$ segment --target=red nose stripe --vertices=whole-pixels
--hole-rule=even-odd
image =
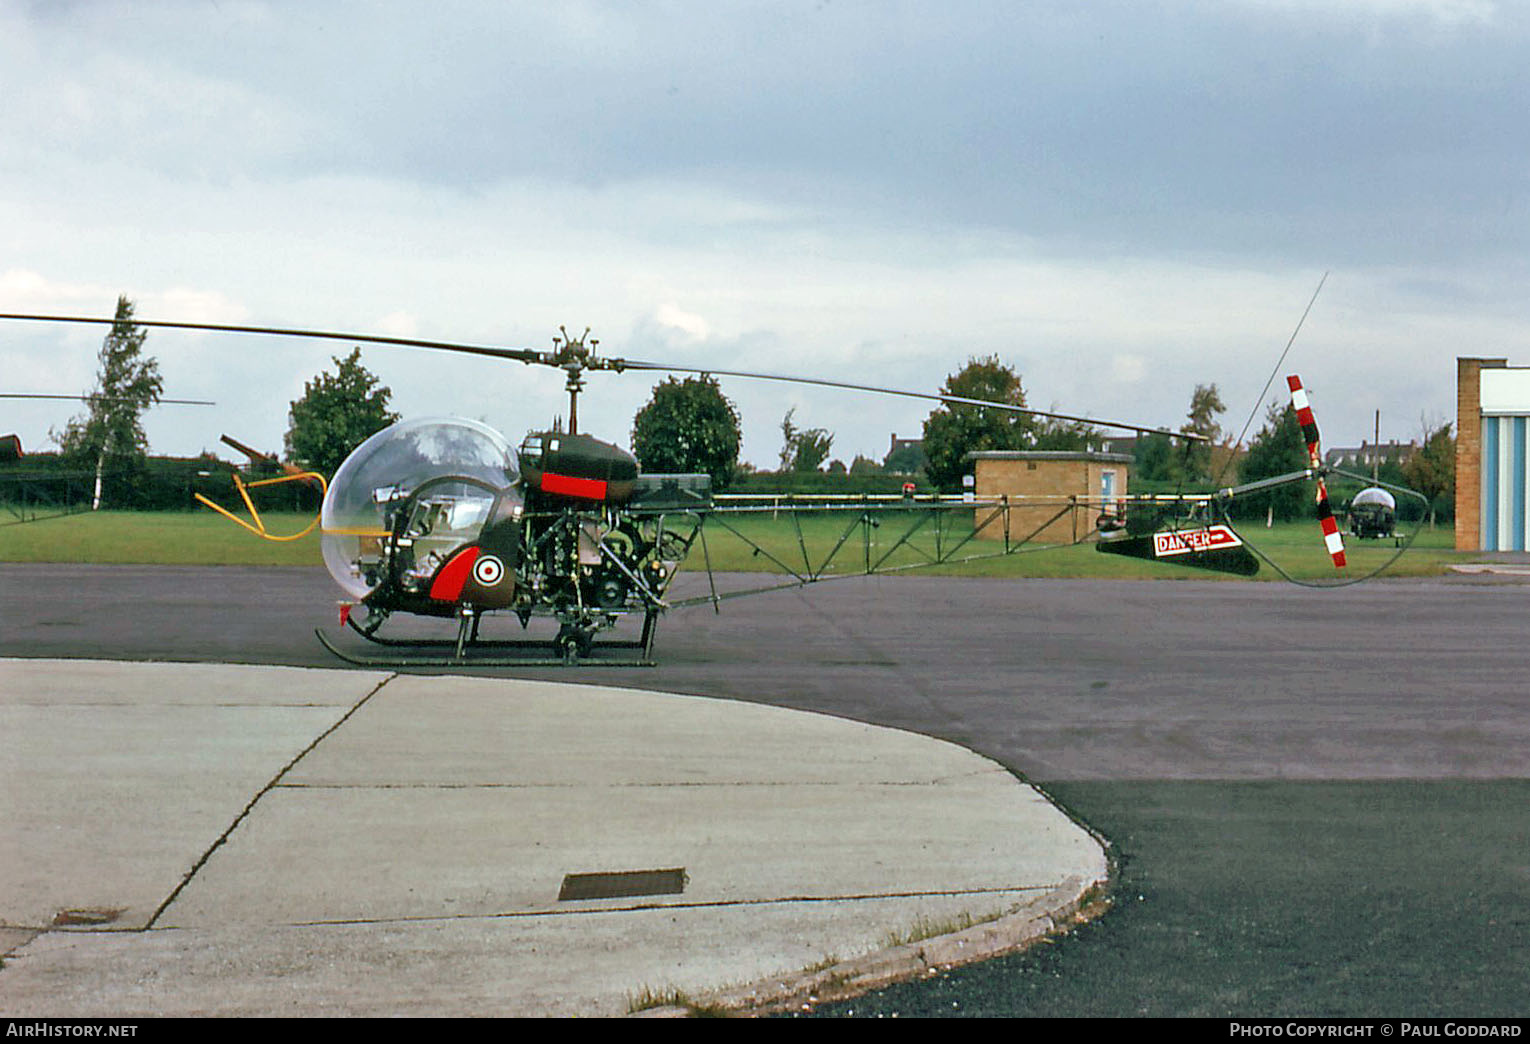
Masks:
[[[545,492],[594,500],[606,500],[608,482],[601,480],[585,479],[561,475],[550,472],[543,472],[542,488]]]
[[[467,579],[480,552],[478,545],[469,545],[456,553],[440,568],[432,582],[429,595],[432,599],[447,602],[456,602],[460,597]]]

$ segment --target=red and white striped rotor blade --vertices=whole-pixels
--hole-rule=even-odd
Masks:
[[[1307,446],[1310,467],[1316,469],[1322,466],[1319,444],[1319,433],[1309,400],[1298,376],[1290,374],[1287,379],[1292,401]],[[1325,483],[1320,475],[1317,480],[1317,509],[1326,547],[1336,568],[1343,568],[1347,565],[1342,536],[1332,511]]]

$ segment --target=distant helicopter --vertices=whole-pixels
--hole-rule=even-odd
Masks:
[[[1160,429],[942,394],[912,392],[813,378],[700,368],[598,356],[594,339],[560,333],[550,351],[284,328],[134,320],[146,327],[338,340],[457,352],[563,369],[569,398],[568,429],[533,432],[516,448],[486,423],[458,418],[406,419],[362,442],[329,480],[318,520],[324,563],[346,595],[340,622],[362,637],[393,652],[365,656],[337,645],[322,631],[315,632],[326,647],[348,662],[369,666],[459,666],[565,664],[651,665],[657,620],[667,610],[844,576],[898,571],[1016,553],[1025,541],[1010,538],[1010,502],[907,496],[838,506],[847,523],[831,551],[816,561],[802,544],[802,562],[793,563],[740,530],[738,519],[761,509],[718,504],[706,474],[644,474],[631,452],[578,431],[578,399],[587,371],[659,371],[768,380],[918,398],[1149,433]],[[1102,519],[1098,551],[1248,575],[1260,565],[1220,510],[1233,497],[1316,478],[1324,537],[1337,568],[1345,565],[1342,541],[1327,502],[1315,425],[1298,380],[1290,384],[1308,440],[1309,468],[1177,502],[1190,510],[1143,533],[1133,532],[1122,515]],[[724,527],[782,570],[783,582],[720,593],[706,549],[707,526]],[[548,659],[526,654],[546,642],[483,640],[479,630],[485,615],[511,613],[525,627],[536,617],[557,621]],[[456,620],[455,639],[384,638],[378,631],[396,614]],[[699,541],[705,561],[709,593],[679,600],[669,596],[676,574]],[[637,651],[636,658],[596,656],[596,637],[627,617],[642,617],[637,639],[600,641],[599,648]],[[13,314],[0,319],[100,324],[112,319]],[[981,551],[972,539],[986,527],[1003,528],[1002,546]],[[827,507],[791,500],[784,508],[801,534],[801,514]],[[941,523],[955,512],[972,521],[943,542]],[[264,482],[323,481],[322,476],[296,471]],[[863,552],[849,570],[838,556],[849,546]],[[885,521],[902,528],[872,540]],[[1174,438],[1205,442],[1202,436],[1175,433]],[[1129,496],[1110,506],[1124,511]]]
[[[0,498],[10,502],[9,509],[21,523],[72,513],[67,507],[60,507],[46,491],[39,494],[33,486],[46,483],[27,483],[26,479],[35,477],[12,474],[8,477],[23,485],[21,490],[6,488],[7,484],[0,484]],[[86,395],[0,391],[0,399],[21,400],[64,400],[90,403],[118,401],[99,393]],[[11,464],[22,460],[26,455],[19,433],[0,435],[0,464]],[[168,398],[156,398],[153,405],[181,405],[214,406],[212,401]],[[54,479],[73,477],[67,472],[55,472],[50,477]],[[100,497],[99,477],[95,496]]]
[[[1360,539],[1395,538],[1397,500],[1390,492],[1377,486],[1372,486],[1362,490],[1353,497],[1347,510],[1348,524],[1351,534]]]

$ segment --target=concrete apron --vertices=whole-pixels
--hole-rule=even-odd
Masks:
[[[11,1016],[252,1015],[618,1015],[641,1003],[789,1004],[845,979],[878,981],[1011,948],[1067,917],[1107,869],[1101,844],[1001,767],[951,744],[889,729],[763,705],[561,683],[247,666],[0,659],[0,1013]],[[910,940],[972,925],[938,944]]]

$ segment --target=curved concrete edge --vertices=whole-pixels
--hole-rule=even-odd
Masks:
[[[1448,566],[1449,571],[1456,574],[1478,576],[1491,576],[1509,578],[1530,578],[1530,565],[1519,563],[1501,563],[1485,563],[1453,564]]]
[[[1106,844],[1030,783],[963,746],[899,730],[765,704],[549,682],[215,665],[0,659],[0,777],[8,783],[0,833],[28,841],[7,850],[1,939],[0,1009],[33,1014],[629,1014],[635,984],[660,983],[692,1011],[750,1014],[789,1010],[1016,950],[1080,918],[1112,870]],[[683,905],[562,899],[557,888],[568,874],[682,866],[691,882]],[[53,927],[56,914],[109,908],[133,913],[104,928]]]
[[[1021,951],[1102,915],[1111,905],[1105,893],[1107,879],[1089,880],[1075,876],[1002,917],[823,967],[701,995],[682,1005],[673,1003],[634,1012],[631,1017],[652,1018],[718,1015],[749,1017],[810,1010],[820,1004],[849,1000],[877,989]]]

